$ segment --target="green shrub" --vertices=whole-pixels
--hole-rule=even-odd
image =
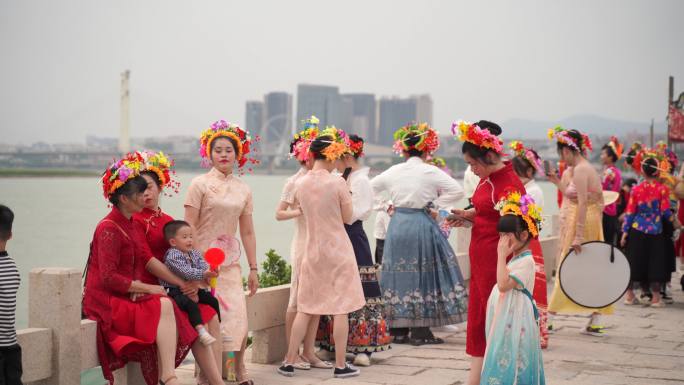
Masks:
[[[269,251],[265,254],[267,258],[262,263],[262,271],[258,276],[260,288],[264,288],[286,284],[290,284],[292,268],[279,254],[276,253],[274,249],[269,249]],[[243,276],[243,285],[246,291],[247,289],[247,280]]]

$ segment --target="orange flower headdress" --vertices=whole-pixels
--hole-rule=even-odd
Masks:
[[[327,126],[325,129],[319,132],[318,138],[326,136],[332,139],[323,141],[330,144],[321,151],[328,161],[333,161],[339,159],[344,155],[350,153],[349,140],[347,135],[344,131],[333,126]]]
[[[140,171],[148,171],[156,174],[160,182],[162,189],[166,188],[176,193],[179,193],[180,182],[174,179],[175,171],[172,169],[174,161],[170,159],[161,151],[157,153],[150,151],[141,151],[140,154],[143,160],[143,169]]]
[[[127,154],[121,159],[111,164],[103,174],[102,181],[103,194],[105,199],[109,199],[117,189],[123,186],[127,181],[140,175],[140,172],[144,170],[144,160],[142,156],[139,152],[133,152]]]
[[[304,121],[304,129],[298,133],[294,135],[290,149],[291,149],[290,156],[295,158],[301,162],[306,162],[310,156],[309,148],[311,143],[319,134],[319,119],[314,116],[312,116]]]
[[[396,130],[393,135],[394,141],[393,149],[396,154],[403,155],[403,153],[414,149],[430,155],[436,151],[439,147],[440,143],[438,135],[436,131],[426,123],[413,123]],[[412,145],[407,144],[408,139],[416,136],[420,138],[416,144]]]
[[[251,152],[250,148],[253,142],[251,137],[248,132],[239,127],[238,125],[229,123],[224,120],[220,120],[215,122],[207,129],[202,132],[200,136],[200,155],[203,160],[202,164],[207,167],[210,163],[211,152],[211,145],[214,140],[220,137],[225,137],[233,139],[237,145],[237,151],[236,158],[240,169],[248,162],[252,164],[259,164],[258,160],[246,156]],[[258,135],[254,141],[259,141]],[[249,171],[253,171],[250,167]]]
[[[476,123],[470,123],[463,121],[459,121],[452,124],[451,130],[453,135],[457,137],[459,141],[471,143],[479,147],[490,149],[500,155],[505,155],[503,147],[503,141],[485,129],[480,128]]]
[[[499,201],[495,206],[495,209],[499,212],[501,216],[508,215],[514,215],[522,217],[525,222],[532,237],[536,238],[541,230],[543,220],[542,213],[542,209],[536,204],[531,196],[526,194],[524,196],[517,191],[508,191]]]

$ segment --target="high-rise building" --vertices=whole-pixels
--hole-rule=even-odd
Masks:
[[[288,140],[292,133],[292,96],[284,92],[272,92],[264,95],[264,121],[263,125],[264,129],[261,134],[261,144],[265,151],[276,150],[283,140]]]
[[[246,106],[245,129],[250,132],[253,137],[257,135],[262,135],[261,130],[263,126],[264,122],[264,103],[260,101],[247,101]]]
[[[378,140],[376,126],[376,102],[374,94],[361,94],[343,94],[344,99],[345,98],[352,101],[352,122],[349,131],[362,137],[369,143],[377,143]]]
[[[425,122],[431,125],[433,124],[433,103],[432,99],[429,94],[423,94],[410,97],[416,101],[416,122]]]
[[[297,103],[296,126],[301,127],[302,121],[314,114],[320,121],[320,127],[333,124],[342,127],[341,123],[334,121],[341,116],[343,107],[340,106],[341,100],[338,87],[317,85],[299,84],[297,94]]]
[[[395,130],[407,124],[426,122],[432,125],[433,115],[433,105],[431,97],[426,94],[406,98],[392,97],[384,97],[380,99],[379,106],[379,110],[380,118],[377,132],[378,136],[377,144],[384,145],[391,145],[393,142],[392,136]]]

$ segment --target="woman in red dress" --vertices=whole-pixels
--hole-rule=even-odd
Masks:
[[[147,384],[178,384],[174,369],[183,359],[197,336],[188,323],[179,323],[177,328],[176,320],[182,313],[168,297],[161,286],[143,283],[140,279],[142,265],[153,274],[185,289],[186,283],[174,275],[159,261],[149,254],[144,237],[133,224],[131,216],[143,208],[143,193],[147,186],[145,180],[138,175],[142,165],[142,157],[138,154],[128,154],[125,158],[114,163],[102,177],[104,194],[113,207],[110,213],[97,225],[91,246],[91,253],[88,260],[83,303],[83,311],[86,317],[97,322],[97,349],[104,377],[113,385],[113,370],[122,367],[129,361],[138,361]]]
[[[472,385],[479,384],[486,344],[485,333],[486,309],[487,301],[492,288],[496,284],[497,246],[499,239],[497,228],[500,214],[494,207],[500,198],[510,189],[518,191],[522,194],[526,193],[520,178],[516,175],[510,162],[502,162],[503,143],[498,137],[502,131],[497,124],[487,121],[480,121],[474,124],[460,122],[451,128],[463,143],[462,151],[466,162],[481,179],[474,192],[472,202],[474,209],[464,210],[451,210],[457,217],[462,218],[451,221],[452,226],[463,226],[466,221],[473,223],[469,255],[471,274],[469,289],[469,295],[466,346],[466,353],[471,356],[471,365],[467,384]]]
[[[140,173],[147,183],[147,187],[143,194],[144,208],[139,212],[133,214],[133,223],[145,236],[147,245],[153,257],[164,263],[164,257],[169,245],[164,236],[163,231],[165,224],[174,219],[162,211],[159,205],[160,195],[164,189],[171,190],[178,192],[179,183],[173,180],[170,175],[172,162],[162,153],[143,152],[140,153],[144,160],[144,170]],[[191,348],[194,357],[202,370],[199,381],[200,384],[222,384],[221,377],[221,353],[220,344],[212,344],[209,348],[196,340]],[[204,321],[210,334],[215,337],[220,336],[220,331],[217,313],[208,305],[200,304],[199,307]],[[143,267],[140,282],[157,285],[160,280]],[[192,281],[187,283],[188,289],[196,292],[198,288],[207,285],[200,281]],[[176,323],[189,323],[187,315],[184,311]]]

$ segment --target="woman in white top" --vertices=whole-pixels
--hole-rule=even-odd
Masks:
[[[531,196],[537,206],[544,208],[544,196],[541,189],[534,179],[538,172],[543,172],[542,161],[537,152],[530,148],[525,147],[522,142],[516,141],[512,141],[509,146],[514,152],[515,156],[512,160],[513,169],[524,185],[527,195]],[[532,294],[537,306],[539,313],[540,342],[543,349],[548,347],[549,336],[548,332],[547,289],[547,283],[544,265],[544,259],[540,242],[537,238],[531,240],[529,247],[535,263],[535,282]]]
[[[430,203],[439,208],[451,209],[464,195],[460,185],[440,169],[425,163],[425,159],[439,147],[439,140],[436,132],[426,124],[404,126],[394,133],[395,142],[394,149],[407,159],[404,163],[391,167],[370,182],[375,195],[388,191],[395,208],[387,230],[382,268],[381,283],[388,321],[396,343],[410,342],[416,345],[444,343],[430,332],[429,327],[455,324],[463,321],[466,313],[467,297],[461,272],[453,250],[441,232],[428,207]],[[409,328],[412,335],[408,339]]]

